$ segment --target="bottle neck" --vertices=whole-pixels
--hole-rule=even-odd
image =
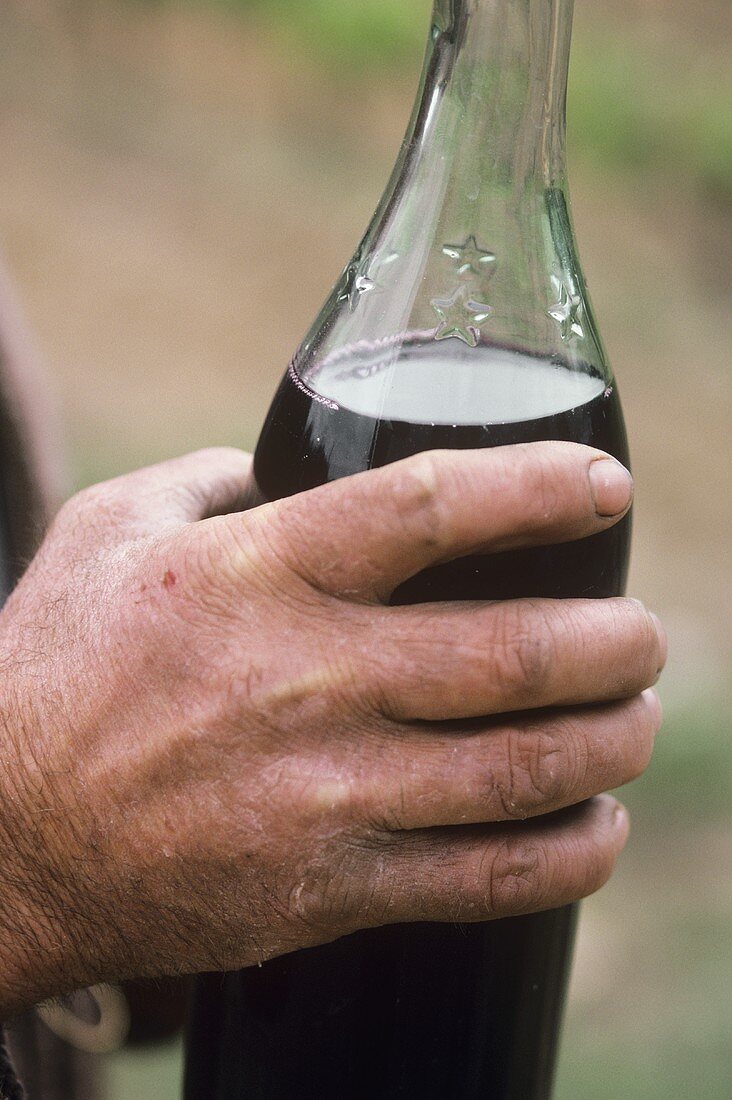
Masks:
[[[482,344],[521,351],[606,375],[605,358],[593,319],[571,228],[565,172],[565,111],[573,0],[436,0],[420,91],[395,171],[364,239],[334,292],[336,303],[347,303],[339,313],[338,338],[324,322],[330,305],[314,327],[318,356],[326,344],[352,346],[367,333],[386,347],[398,347],[407,339],[451,341],[446,347],[452,356]],[[303,353],[314,352],[309,342]]]
[[[563,186],[565,177],[565,122],[567,81],[574,0],[435,0],[431,46],[424,71],[425,110],[414,121],[413,143],[438,144],[457,169],[464,184],[472,173],[474,186],[487,179],[497,184],[511,182],[512,191]]]

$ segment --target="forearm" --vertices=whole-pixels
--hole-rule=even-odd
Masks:
[[[0,899],[0,1020],[9,1020],[56,992],[58,963],[54,958],[53,939],[49,934],[47,920],[34,911],[27,901],[29,881],[33,876],[19,869],[14,859],[8,857],[7,832],[0,831],[2,847],[2,895]]]
[[[44,774],[38,751],[24,752],[18,740],[31,721],[30,715],[6,695],[0,702],[0,758],[4,762],[0,779],[0,989],[0,1020],[8,1020],[36,1004],[71,988],[72,953],[69,914],[73,909],[61,871],[63,864],[51,856],[51,850],[66,846],[58,818],[58,804],[53,792],[54,776]]]

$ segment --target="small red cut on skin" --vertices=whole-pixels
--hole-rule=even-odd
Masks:
[[[177,581],[177,577],[175,573],[171,570],[167,570],[163,577],[162,583],[164,588],[170,589],[176,585]]]

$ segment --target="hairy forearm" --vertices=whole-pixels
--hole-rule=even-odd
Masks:
[[[3,798],[3,812],[0,816],[0,878],[2,885],[0,892],[0,1020],[6,1020],[58,991],[58,984],[61,977],[58,953],[58,933],[54,947],[54,934],[50,931],[48,916],[33,898],[42,875],[41,867],[33,869],[25,858],[21,861],[19,850],[19,838],[13,824],[7,820],[7,801]],[[46,882],[42,887],[47,893],[53,886]],[[53,910],[58,911],[58,902],[53,901]]]
[[[54,793],[54,777],[44,765],[41,744],[33,745],[33,738],[28,736],[31,722],[28,710],[7,692],[0,701],[0,756],[3,766],[0,782],[0,992],[0,1020],[8,1018],[47,998],[74,988],[72,936],[69,915],[72,905],[56,853],[68,845],[61,818],[66,815]],[[29,684],[27,696],[34,694]]]

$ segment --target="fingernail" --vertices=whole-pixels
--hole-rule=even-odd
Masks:
[[[619,515],[627,510],[633,495],[633,478],[624,466],[612,458],[604,458],[593,461],[589,468],[589,478],[591,490],[597,514],[605,519]]]
[[[643,699],[653,714],[658,729],[660,729],[663,717],[663,710],[658,693],[653,688],[649,688],[642,693]]]

